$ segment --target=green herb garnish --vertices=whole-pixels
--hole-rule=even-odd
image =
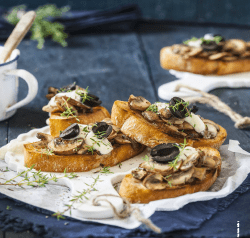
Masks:
[[[151,111],[157,113],[158,111],[158,107],[154,104],[150,105],[146,110],[147,111]]]

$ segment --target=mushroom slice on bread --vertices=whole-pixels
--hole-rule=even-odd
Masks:
[[[132,170],[131,174],[126,175],[123,179],[120,187],[119,194],[133,203],[146,203],[158,199],[175,197],[190,193],[201,191],[206,191],[215,181],[220,172],[221,164],[221,160],[219,152],[216,149],[208,147],[203,147],[195,148],[188,146],[184,140],[184,144],[161,144],[151,149],[150,156],[146,156],[143,158],[144,162],[139,165],[139,168]]]

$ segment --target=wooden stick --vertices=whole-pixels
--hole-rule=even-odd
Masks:
[[[22,40],[30,28],[35,19],[36,15],[35,11],[29,11],[21,17],[20,21],[17,24],[9,37],[4,45],[4,49],[3,49],[1,54],[0,55],[0,64],[4,63],[10,56],[13,50],[16,49],[16,48]]]

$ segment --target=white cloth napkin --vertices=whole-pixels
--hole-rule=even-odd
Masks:
[[[230,140],[229,145],[221,146],[220,151],[222,158],[222,170],[221,174],[209,191],[204,192],[200,192],[193,194],[189,194],[175,198],[159,200],[151,202],[148,204],[138,204],[132,205],[139,207],[144,217],[147,218],[151,216],[156,210],[161,211],[171,211],[179,209],[190,202],[201,201],[224,197],[233,192],[245,179],[250,171],[250,153],[247,152],[241,149],[238,141]],[[49,184],[44,188],[34,188],[24,189],[11,187],[10,191],[7,186],[0,186],[0,192],[14,198],[33,205],[56,212],[65,209],[64,204],[69,204],[70,194],[70,189],[59,184]],[[122,227],[128,229],[132,229],[138,227],[141,223],[136,220],[133,216],[126,219],[120,220],[114,218],[106,219],[85,219],[77,215],[73,215],[74,218],[85,221],[90,221]],[[0,148],[0,153],[2,157],[7,151],[15,153],[19,156],[23,153],[21,147],[24,142],[37,140],[35,138],[28,136],[31,134],[27,133],[21,135],[16,139],[11,141],[8,145]],[[14,177],[16,173],[12,171],[6,173],[0,172],[0,181],[2,182],[6,176],[10,178]],[[116,170],[114,169],[114,174],[112,178],[122,178],[125,171]],[[6,169],[7,165],[4,160],[0,160],[0,171]],[[48,127],[44,127],[39,131],[48,132]],[[130,163],[129,160],[124,162]],[[101,178],[105,180],[105,176]],[[85,173],[80,173],[81,175]]]
[[[250,87],[250,72],[233,74],[227,75],[218,76],[214,75],[202,75],[185,72],[181,72],[173,70],[168,71],[177,78],[177,80],[161,85],[158,89],[158,94],[160,98],[165,100],[169,100],[173,97],[180,97],[197,96],[201,96],[199,93],[191,91],[182,87],[180,91],[175,92],[176,84],[182,84],[190,86],[206,92],[208,92],[216,88],[227,87],[231,88]]]

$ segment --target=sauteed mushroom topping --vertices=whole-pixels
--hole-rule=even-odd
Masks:
[[[81,147],[84,142],[84,139],[82,138],[73,139],[69,140],[65,140],[59,137],[58,137],[49,142],[48,145],[49,149],[50,149],[56,154],[61,155],[76,154],[77,152]]]
[[[92,130],[99,139],[102,138],[106,138],[111,134],[112,130],[112,126],[107,124],[108,123],[103,122],[99,122],[95,124],[94,124],[92,128]]]
[[[220,35],[206,34],[204,37],[198,38],[193,37],[193,38],[183,42],[185,44],[174,45],[171,47],[174,54],[179,54],[185,59],[194,58],[192,57],[199,58],[206,58],[211,60],[233,61],[246,58],[250,58],[250,53],[249,42],[245,42],[244,40],[238,39],[233,39],[225,40],[225,38]]]
[[[176,157],[180,152],[179,148],[173,143],[167,143],[169,144],[164,143],[156,146],[151,150],[150,155],[151,155],[153,160],[159,163],[167,163],[174,160]]]
[[[130,95],[128,102],[129,107],[132,109],[142,111],[146,110],[151,104],[150,102],[143,97],[141,96],[135,97],[134,95]]]
[[[68,140],[76,138],[80,133],[80,128],[78,124],[76,123],[73,124],[68,127],[63,131],[62,132],[59,137],[65,140]]]

